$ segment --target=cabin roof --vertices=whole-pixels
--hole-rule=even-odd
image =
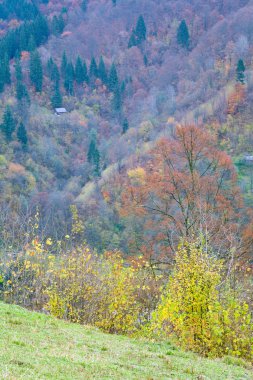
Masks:
[[[253,161],[253,154],[252,156],[248,155],[247,155],[243,158],[247,161]]]
[[[55,108],[56,113],[67,113],[67,110],[64,108]]]

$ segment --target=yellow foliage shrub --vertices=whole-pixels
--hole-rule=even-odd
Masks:
[[[151,328],[155,331],[164,333],[169,336],[176,336],[181,346],[186,349],[192,350],[206,356],[221,356],[225,354],[232,355],[249,359],[253,359],[253,322],[247,304],[239,301],[238,297],[232,296],[228,289],[219,290],[223,266],[222,262],[204,252],[199,243],[185,243],[180,246],[176,254],[174,271],[170,278],[160,303],[153,316]]]

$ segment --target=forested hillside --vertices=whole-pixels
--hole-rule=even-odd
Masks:
[[[1,239],[8,237],[8,245],[20,245],[23,228],[39,206],[42,221],[40,233],[44,236],[49,234],[60,237],[67,233],[70,204],[77,204],[85,222],[85,238],[93,247],[126,249],[128,237],[123,237],[127,225],[109,203],[107,187],[112,188],[116,177],[147,160],[146,154],[160,137],[170,137],[178,123],[193,123],[206,130],[211,129],[217,136],[220,148],[230,154],[239,165],[241,157],[251,154],[252,42],[252,1],[214,1],[206,3],[199,1],[95,1],[35,2],[14,0],[1,3],[1,73],[0,77],[2,123],[1,144]],[[252,183],[251,167],[241,165],[239,180],[246,199],[251,201]],[[69,112],[65,115],[56,116],[53,108],[62,106]],[[13,242],[13,228],[16,236]]]
[[[50,0],[2,0],[0,5],[0,296],[4,301],[17,304],[75,322],[97,326],[107,332],[141,336],[154,339],[172,337],[181,347],[212,357],[230,355],[253,361],[252,285],[253,260],[253,0]]]

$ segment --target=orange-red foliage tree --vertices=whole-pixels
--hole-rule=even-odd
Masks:
[[[241,237],[242,218],[244,215],[242,198],[236,183],[236,174],[231,159],[226,153],[219,150],[216,136],[209,133],[206,127],[188,126],[177,126],[174,135],[170,138],[163,138],[159,140],[150,155],[148,162],[143,166],[128,171],[125,189],[123,193],[121,214],[126,217],[142,221],[142,232],[136,248],[141,250],[146,254],[161,258],[167,261],[175,250],[181,238],[189,239],[200,234],[205,235],[217,254],[223,257],[228,257],[228,253],[234,252],[242,254],[244,244]],[[251,239],[247,236],[248,245]]]

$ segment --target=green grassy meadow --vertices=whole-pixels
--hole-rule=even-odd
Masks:
[[[227,357],[221,360],[212,360],[201,358],[194,354],[183,352],[169,343],[155,343],[119,336],[105,334],[96,329],[58,320],[46,315],[28,311],[20,307],[0,303],[0,379],[13,380],[40,380],[44,379],[61,380],[85,380],[94,379],[98,380],[125,379],[147,380],[158,379],[175,379],[186,380],[190,379],[203,380],[244,380],[253,379],[253,371],[247,364],[240,360]]]

